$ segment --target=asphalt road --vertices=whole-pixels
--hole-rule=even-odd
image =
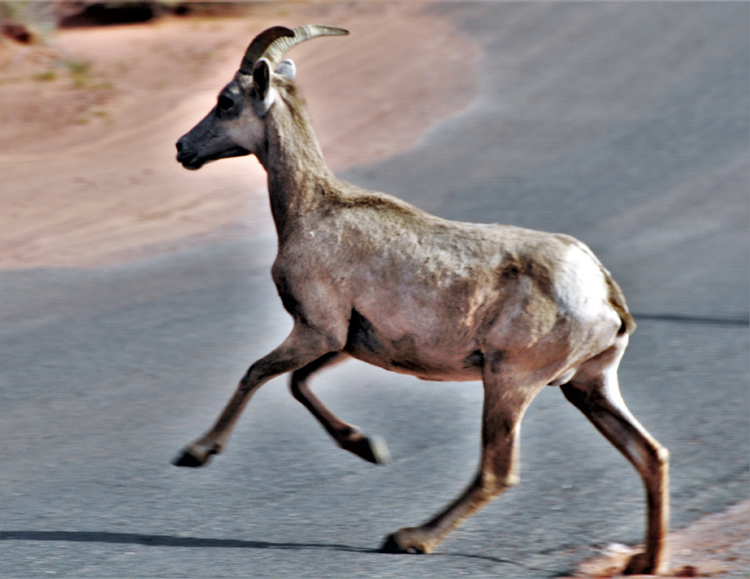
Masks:
[[[248,365],[282,341],[291,326],[269,278],[276,240],[262,237],[100,269],[0,271],[0,577],[454,577],[458,576],[551,577],[567,571],[598,544],[641,541],[644,524],[644,495],[634,470],[558,392],[550,387],[535,400],[523,424],[522,482],[468,522],[429,556],[392,556],[374,552],[385,533],[421,522],[457,494],[472,477],[479,451],[480,384],[427,383],[349,362],[319,376],[313,384],[320,397],[345,419],[387,439],[395,463],[387,468],[372,466],[336,448],[279,379],[265,386],[250,404],[225,453],[204,470],[175,469],[168,459],[210,425]],[[468,109],[434,127],[412,152],[342,175],[358,184],[391,192],[439,215],[464,220],[507,223],[570,233],[589,243],[620,281],[639,325],[620,369],[623,394],[634,413],[671,452],[673,528],[749,497],[748,316],[750,105],[750,5],[743,3],[628,3],[494,4],[435,5],[481,45],[479,94],[466,94]],[[445,78],[445,90],[464,90]]]

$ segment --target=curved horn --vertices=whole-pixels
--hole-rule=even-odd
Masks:
[[[252,75],[254,67],[256,62],[270,46],[275,41],[282,38],[293,38],[295,35],[295,31],[285,27],[277,26],[265,30],[257,35],[249,45],[244,56],[239,71],[244,74]]]
[[[344,29],[330,26],[318,25],[304,25],[306,26],[296,27],[293,32],[293,38],[287,35],[279,36],[270,43],[262,54],[262,57],[266,58],[271,65],[271,70],[275,69],[282,59],[286,52],[296,45],[307,40],[320,36],[349,35],[348,31]]]

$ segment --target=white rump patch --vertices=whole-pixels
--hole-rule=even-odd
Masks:
[[[588,319],[601,316],[602,308],[609,302],[609,289],[601,266],[592,253],[585,246],[571,245],[564,255],[556,272],[554,285],[557,301],[562,310],[575,318],[582,319]]]

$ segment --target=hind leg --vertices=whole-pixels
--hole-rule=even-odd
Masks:
[[[530,402],[543,387],[545,383],[535,383],[507,371],[495,373],[487,362],[483,371],[484,391],[484,400],[482,424],[482,453],[477,474],[467,489],[451,504],[431,520],[421,526],[401,529],[386,538],[380,551],[391,553],[426,553],[431,551],[450,531],[509,487],[519,483],[519,458],[518,437],[521,420]]]
[[[323,404],[310,389],[307,383],[308,378],[315,372],[345,359],[347,355],[341,352],[331,352],[319,358],[300,369],[293,372],[290,383],[290,388],[293,396],[307,408],[337,443],[342,448],[372,463],[386,465],[390,463],[390,457],[386,444],[381,438],[361,433],[358,428],[341,420],[327,408]]]
[[[620,394],[617,370],[628,340],[626,335],[619,338],[614,346],[581,366],[571,382],[561,387],[566,398],[582,411],[593,424],[633,465],[641,476],[646,490],[648,506],[646,542],[645,552],[634,555],[625,570],[625,574],[657,574],[666,572],[668,564],[665,543],[669,520],[668,451],[655,440],[631,414]]]

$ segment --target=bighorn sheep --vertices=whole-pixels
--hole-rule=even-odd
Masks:
[[[325,163],[294,79],[296,67],[282,56],[297,43],[319,36],[348,34],[340,28],[312,25],[293,29],[274,27],[259,34],[251,43],[233,80],[220,92],[217,104],[205,118],[177,142],[177,159],[187,169],[198,169],[207,161],[253,153],[267,170],[270,203],[278,235],[278,253],[271,272],[282,302],[295,321],[291,333],[279,347],[252,365],[212,429],[185,449],[173,462],[178,466],[198,467],[223,450],[234,425],[253,393],[270,378],[292,371],[291,390],[341,447],[369,461],[382,464],[389,460],[386,445],[333,415],[309,389],[306,380],[317,371],[350,356],[380,367],[430,380],[483,380],[484,388],[480,465],[473,481],[455,501],[423,526],[398,530],[386,538],[382,552],[429,552],[457,525],[519,479],[518,431],[521,420],[532,399],[546,386],[556,386],[636,468],[644,483],[649,506],[645,551],[630,558],[627,573],[657,573],[666,570],[665,537],[668,524],[668,452],[631,415],[619,392],[617,369],[635,325],[617,283],[586,246],[572,237],[509,226],[460,223],[435,217],[389,195],[364,190],[336,178]]]

